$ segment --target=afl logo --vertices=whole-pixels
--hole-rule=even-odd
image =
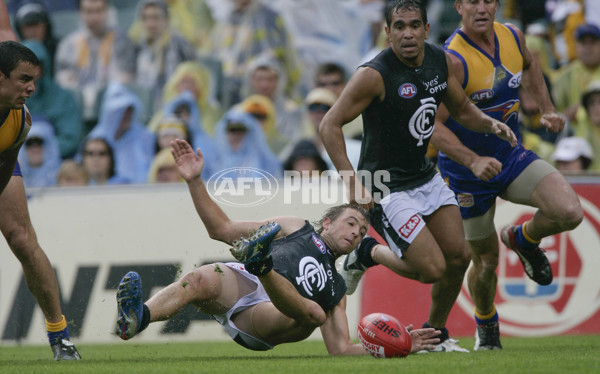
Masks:
[[[326,248],[322,240],[321,240],[313,233],[312,235],[312,239],[315,245],[317,246],[321,253],[325,254],[326,252]]]
[[[600,310],[600,275],[594,265],[600,263],[600,252],[592,243],[600,243],[600,211],[597,205],[579,196],[586,217],[576,229],[544,238],[539,246],[544,248],[554,275],[553,283],[546,286],[541,286],[529,279],[526,275],[516,253],[501,244],[498,262],[498,281],[497,292],[494,302],[497,307],[503,331],[513,336],[541,336],[567,333],[585,323],[588,324]],[[499,228],[507,224],[520,224],[534,216],[535,210],[531,207],[504,202],[497,205],[496,223]],[[473,314],[473,304],[465,281],[457,302],[468,315]]]
[[[207,188],[211,197],[215,200],[228,206],[243,207],[250,207],[263,204],[274,198],[279,189],[279,185],[277,179],[273,175],[266,171],[260,169],[249,167],[235,167],[222,170],[212,175],[207,182]]]
[[[470,99],[475,102],[483,101],[486,100],[490,99],[493,95],[493,90],[489,89],[485,89],[483,90],[477,91],[470,95]]]
[[[415,85],[411,83],[405,83],[399,87],[398,92],[400,96],[401,97],[407,99],[414,97],[417,93],[417,89]]]
[[[318,292],[324,290],[327,276],[323,265],[314,258],[306,255],[306,257],[302,258],[299,264],[299,275],[296,279],[297,284],[302,286],[308,295],[312,297],[315,290]]]

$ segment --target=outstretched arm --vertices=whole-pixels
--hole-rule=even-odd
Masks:
[[[368,353],[361,344],[356,344],[350,339],[347,316],[345,311],[346,309],[346,297],[345,295],[335,308],[328,312],[326,321],[321,327],[321,332],[328,352],[332,355],[364,355]],[[434,348],[433,344],[440,342],[438,336],[441,332],[432,328],[412,330],[412,324],[407,328],[410,332],[412,344],[411,353],[423,350],[430,350]]]
[[[210,237],[217,240],[230,244],[242,236],[247,236],[249,232],[264,224],[268,221],[275,221],[280,224],[281,228],[278,236],[284,236],[301,228],[304,224],[304,220],[298,217],[278,217],[263,221],[255,222],[235,221],[230,219],[227,215],[211,198],[200,176],[204,165],[204,161],[202,153],[199,148],[196,153],[187,141],[178,139],[171,143],[171,151],[174,157],[179,173],[188,185],[189,190],[196,209]]]

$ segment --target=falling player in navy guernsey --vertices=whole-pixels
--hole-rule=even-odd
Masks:
[[[185,140],[177,140],[172,143],[172,151],[180,174],[187,183],[196,209],[211,238],[230,244],[235,258],[241,262],[207,264],[193,270],[174,283],[161,290],[144,303],[142,299],[142,283],[140,274],[131,271],[123,277],[117,291],[118,316],[116,333],[123,339],[129,339],[143,331],[150,323],[170,318],[189,304],[214,317],[237,343],[251,350],[268,350],[279,344],[304,340],[319,326],[328,352],[333,355],[362,355],[368,353],[361,344],[355,344],[350,337],[345,309],[346,301],[344,281],[334,267],[336,258],[351,251],[360,243],[367,246],[376,245],[371,238],[364,239],[368,226],[366,212],[358,206],[348,204],[330,208],[315,228],[301,217],[281,216],[258,222],[232,221],[211,198],[200,176],[204,163],[201,151],[195,152]],[[429,328],[411,330],[412,351],[432,348],[440,331]]]

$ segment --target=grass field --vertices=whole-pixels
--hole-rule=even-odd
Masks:
[[[246,350],[232,342],[198,343],[137,344],[133,341],[108,345],[77,345],[84,360],[76,362],[55,362],[51,360],[51,354],[49,346],[0,347],[0,373],[80,373],[84,374],[127,373],[223,373],[256,374],[273,373],[298,374],[329,373],[367,373],[371,374],[396,373],[430,373],[453,374],[482,373],[490,374],[503,373],[517,374],[522,373],[600,373],[600,335],[586,336],[568,336],[537,338],[502,338],[504,350],[491,352],[416,354],[403,359],[376,359],[369,356],[353,357],[329,357],[322,342],[312,341],[281,345],[268,352],[254,352]],[[473,339],[463,338],[460,345],[472,349]]]

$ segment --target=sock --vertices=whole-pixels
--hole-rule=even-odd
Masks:
[[[257,276],[261,276],[265,275],[272,270],[273,266],[273,261],[271,256],[268,257],[260,261],[245,264],[245,269],[251,274]]]
[[[70,338],[68,331],[67,324],[64,314],[61,321],[54,323],[48,322],[47,320],[45,321],[46,325],[47,333],[50,345],[56,345],[60,340],[64,339],[69,340]]]
[[[533,250],[537,248],[540,244],[540,240],[535,240],[530,237],[527,233],[526,228],[528,221],[517,228],[516,237],[517,242],[521,248],[528,250]]]
[[[143,314],[141,322],[138,333],[146,329],[148,326],[150,322],[150,312],[148,307],[147,307],[145,303],[143,306]]]
[[[438,336],[439,340],[440,338],[440,344],[449,338],[449,333],[447,329],[448,328],[440,328],[429,325],[428,322],[425,322],[422,327],[425,328],[433,328],[441,331],[441,335]]]
[[[494,305],[491,313],[484,315],[483,315],[478,312],[476,308],[475,307],[474,314],[475,320],[478,325],[480,325],[488,323],[497,322],[498,320],[498,314],[495,305]]]

